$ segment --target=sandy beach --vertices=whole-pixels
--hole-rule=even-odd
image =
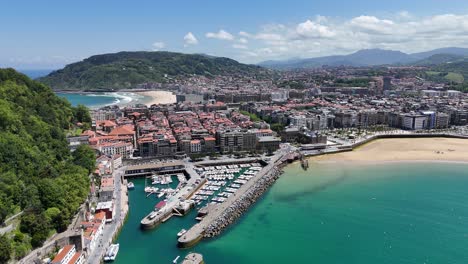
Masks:
[[[147,106],[150,106],[154,104],[171,104],[176,102],[176,95],[169,91],[144,91],[140,92],[134,92],[136,93],[145,96],[153,98],[147,102],[146,103]]]
[[[450,161],[457,162],[468,162],[468,140],[448,138],[398,138],[394,139],[381,139],[373,141],[349,152],[312,157],[310,161],[315,162],[373,162],[414,161],[433,161],[446,162]]]

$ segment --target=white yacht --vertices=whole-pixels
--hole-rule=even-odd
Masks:
[[[188,230],[182,229],[177,235],[177,237],[180,237],[184,235],[187,231]]]

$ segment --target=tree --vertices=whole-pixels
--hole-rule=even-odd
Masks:
[[[284,131],[284,125],[280,123],[275,123],[271,125],[271,129],[276,132],[278,133],[282,131],[283,129]]]
[[[95,168],[95,153],[93,149],[86,145],[81,145],[77,147],[77,148],[73,153],[73,163],[77,165],[87,169],[89,173],[90,172]]]
[[[0,263],[6,263],[9,261],[12,251],[11,243],[9,239],[4,235],[3,235],[1,236],[0,237]]]
[[[36,214],[32,212],[28,212],[23,215],[21,219],[20,228],[21,232],[30,234],[32,236],[31,245],[34,247],[38,247],[42,245],[45,240],[46,240],[51,229],[51,226],[44,214],[44,213],[40,214]]]
[[[86,106],[80,104],[73,108],[74,120],[76,122],[87,123],[91,123],[92,121],[92,119],[90,115],[89,110]]]

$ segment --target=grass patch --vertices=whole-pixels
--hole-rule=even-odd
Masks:
[[[463,83],[464,81],[464,76],[462,74],[458,73],[457,73],[452,72],[448,73],[445,77],[447,80],[458,83]]]
[[[426,74],[429,75],[439,75],[440,73],[441,72],[433,71],[426,71]]]

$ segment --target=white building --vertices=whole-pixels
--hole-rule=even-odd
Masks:
[[[281,90],[277,91],[271,92],[271,100],[277,102],[283,102],[288,100],[289,96],[289,91],[287,90]]]
[[[403,116],[403,125],[402,123],[403,129],[414,130],[418,130],[425,129],[426,127],[426,125],[427,117],[423,115],[413,114],[407,114]]]
[[[84,256],[81,251],[77,252],[75,246],[76,245],[67,245],[62,248],[59,251],[55,257],[52,261],[51,264],[81,264],[85,262]]]
[[[201,143],[200,140],[191,140],[190,143],[190,149],[191,153],[200,153],[202,149]]]
[[[131,143],[125,142],[118,142],[114,143],[110,142],[108,143],[104,143],[100,144],[95,147],[98,150],[103,154],[109,156],[120,155],[125,158],[127,158],[131,157],[133,150],[133,146]]]

